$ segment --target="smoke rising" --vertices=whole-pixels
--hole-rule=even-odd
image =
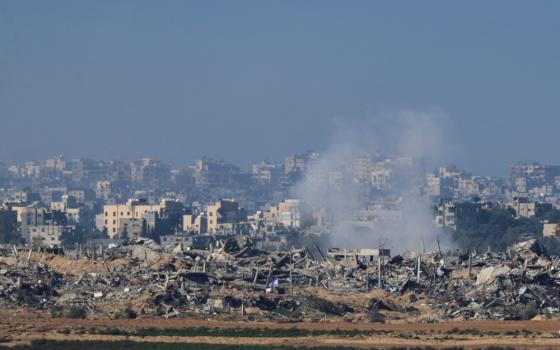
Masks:
[[[432,204],[422,193],[427,168],[432,169],[449,155],[449,140],[446,140],[447,118],[441,110],[425,111],[404,111],[388,115],[377,116],[359,124],[351,124],[337,119],[328,148],[317,157],[309,161],[304,177],[292,188],[292,194],[314,209],[323,209],[328,215],[329,245],[342,248],[359,248],[383,246],[397,253],[407,250],[419,250],[423,240],[427,250],[436,250],[438,239],[443,249],[451,247],[450,241],[434,224]],[[388,182],[369,187],[357,175],[363,175],[354,163],[355,159],[367,160],[371,163],[372,169],[388,176]]]

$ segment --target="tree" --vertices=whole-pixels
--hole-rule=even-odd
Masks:
[[[467,212],[464,217],[458,218],[459,225],[453,234],[453,238],[460,248],[465,249],[471,248],[480,251],[485,251],[489,246],[493,250],[504,251],[510,245],[520,240],[530,237],[540,237],[542,230],[542,226],[538,218],[516,218],[514,213],[511,210],[502,208],[495,208],[488,210],[482,210],[475,212]]]

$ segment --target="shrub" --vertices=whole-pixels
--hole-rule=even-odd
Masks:
[[[85,309],[85,308],[77,306],[71,306],[67,313],[67,317],[69,318],[76,319],[83,319],[85,318],[87,313]]]
[[[125,308],[122,313],[123,313],[126,318],[130,319],[134,319],[137,317],[137,313],[133,310],[131,305],[129,303]]]
[[[56,306],[52,306],[49,310],[50,316],[53,318],[59,318],[63,317],[63,307],[58,305],[54,305]]]

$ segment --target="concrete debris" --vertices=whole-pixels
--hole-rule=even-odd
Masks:
[[[489,319],[494,320],[527,319],[541,314],[550,317],[560,317],[560,258],[548,256],[543,247],[533,240],[518,243],[510,247],[506,253],[486,252],[407,254],[391,257],[388,250],[368,249],[348,251],[333,248],[325,254],[315,246],[317,260],[308,249],[292,249],[288,251],[265,251],[256,249],[248,236],[232,236],[213,245],[210,250],[176,249],[165,250],[152,240],[139,238],[134,244],[112,247],[93,257],[76,254],[66,256],[24,251],[15,256],[13,252],[0,257],[0,306],[8,309],[25,307],[31,310],[46,311],[54,307],[80,306],[92,313],[116,315],[124,305],[130,305],[139,316],[184,317],[207,317],[211,315],[237,315],[254,319],[294,321],[301,320],[316,320],[329,316],[355,320],[359,317],[366,317],[373,322],[385,322],[392,319],[412,319],[422,323],[458,319],[476,320]]]
[[[491,266],[483,269],[477,274],[476,283],[477,285],[484,284],[488,284],[494,282],[497,278],[506,276],[511,270],[508,266]]]

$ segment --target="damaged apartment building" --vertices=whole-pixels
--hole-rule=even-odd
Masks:
[[[7,213],[12,213],[15,218],[15,232],[13,232],[10,241],[17,242],[24,242],[28,244],[48,246],[60,246],[62,243],[62,238],[64,234],[72,234],[78,228],[86,226],[92,221],[93,214],[91,208],[87,206],[84,191],[74,191],[64,190],[60,196],[53,197],[51,193],[46,191],[40,196],[37,194],[33,195],[29,192],[25,195],[21,195],[14,193],[10,201],[4,203],[3,211]]]
[[[162,245],[168,246],[172,244],[181,243],[188,245],[194,244],[198,246],[205,245],[219,237],[224,237],[236,234],[243,234],[251,237],[260,244],[271,245],[287,244],[287,238],[281,234],[287,230],[296,230],[302,228],[310,220],[300,200],[288,199],[269,206],[265,210],[257,211],[252,215],[248,216],[245,209],[241,208],[237,201],[230,199],[222,199],[208,205],[204,208],[194,209],[183,215],[183,232],[170,235],[161,236]]]
[[[183,213],[183,204],[177,200],[163,199],[157,204],[150,203],[145,200],[141,200],[130,199],[124,204],[111,204],[103,206],[103,213],[96,215],[96,225],[99,230],[106,233],[112,239],[124,238],[133,239],[140,236],[149,235],[155,232],[174,232],[180,224],[180,219]]]

